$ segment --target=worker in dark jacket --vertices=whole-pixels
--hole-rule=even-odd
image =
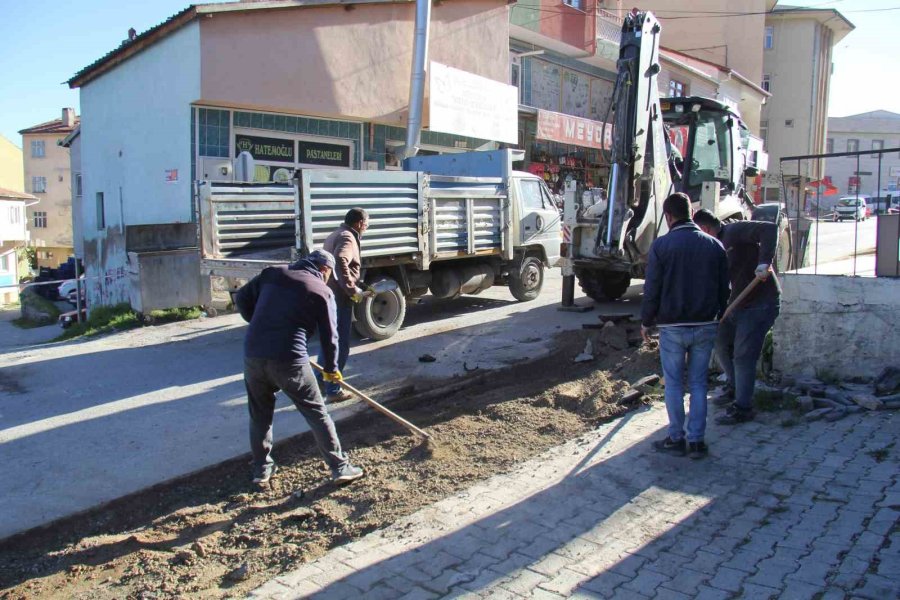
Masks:
[[[735,424],[752,420],[755,415],[752,406],[757,364],[767,334],[777,318],[780,308],[780,291],[777,280],[772,274],[772,262],[775,254],[778,236],[777,224],[758,221],[740,221],[723,225],[709,210],[699,210],[693,220],[705,232],[721,241],[727,251],[732,303],[756,277],[760,281],[739,306],[735,307],[725,321],[720,325],[716,345],[716,356],[727,377],[726,391],[715,402],[721,405],[730,405],[725,413],[715,421],[721,424]]]
[[[704,439],[707,413],[707,386],[708,368],[716,337],[717,320],[727,307],[728,289],[727,257],[720,242],[701,231],[691,220],[691,201],[684,193],[674,193],[664,201],[663,210],[669,232],[655,241],[650,248],[641,313],[643,338],[648,342],[650,329],[655,326],[659,329],[661,362],[665,380],[665,401],[669,419],[668,437],[654,443],[655,450],[698,458],[706,457],[708,450]],[[690,392],[690,410],[685,433],[684,384],[685,368]]]
[[[333,254],[336,262],[334,277],[328,283],[334,294],[337,308],[338,346],[338,368],[343,371],[348,359],[352,320],[353,305],[361,302],[364,297],[375,295],[371,288],[363,285],[361,278],[361,237],[368,227],[369,221],[368,213],[363,208],[351,208],[345,215],[344,223],[327,237],[323,244],[323,249]],[[326,399],[330,402],[337,402],[349,399],[350,395],[342,390],[336,383],[325,383]]]
[[[327,381],[337,383],[342,380],[337,364],[337,333],[335,304],[333,294],[326,284],[335,266],[334,257],[329,253],[319,250],[287,267],[269,267],[241,288],[235,296],[235,303],[242,317],[250,323],[245,339],[244,378],[247,391],[250,419],[250,443],[253,456],[253,483],[268,483],[275,470],[275,464],[270,455],[273,443],[272,428],[276,393],[279,389],[288,396],[307,421],[319,450],[332,473],[332,479],[338,483],[346,483],[362,476],[363,470],[352,465],[342,450],[334,425],[325,406],[310,365],[307,347],[309,339],[318,329],[323,356],[322,363]]]

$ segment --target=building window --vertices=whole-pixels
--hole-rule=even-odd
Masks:
[[[31,158],[41,158],[45,157],[45,140],[31,140]]]
[[[884,141],[882,140],[872,140],[872,150],[875,151],[879,151],[884,149]],[[880,155],[876,154],[871,155],[874,157],[878,157]]]
[[[97,230],[105,229],[106,225],[105,218],[104,192],[96,192],[96,208]]]
[[[12,253],[0,255],[0,272],[11,272],[12,270],[11,266],[13,261],[9,260]]]
[[[573,8],[575,8],[579,10],[582,10],[582,0],[563,0],[563,3]]]
[[[42,176],[32,176],[32,193],[46,193],[46,178]]]
[[[768,121],[764,120],[760,122],[760,137],[763,141],[764,147],[767,147],[768,127]]]
[[[687,86],[685,83],[672,79],[669,81],[668,94],[669,97],[685,97],[687,94]]]
[[[834,139],[832,138],[827,138],[826,141],[826,153],[833,153],[834,151]]]
[[[761,85],[762,89],[768,92],[770,92],[770,85],[771,87],[770,79],[770,75],[768,74],[764,74],[763,77]]]
[[[794,125],[794,120],[792,119],[786,119],[784,123],[785,127],[792,128]]]
[[[35,211],[33,214],[33,218],[34,228],[47,228],[47,212],[43,211]]]
[[[859,152],[859,139],[847,139],[847,152]]]
[[[80,199],[82,195],[82,177],[81,173],[76,173],[74,178],[75,186],[75,196]]]
[[[771,50],[774,46],[774,26],[765,26],[764,43],[764,50]]]

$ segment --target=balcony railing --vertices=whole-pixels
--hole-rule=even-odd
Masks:
[[[620,19],[615,13],[598,8],[597,11],[596,23],[597,39],[618,44],[620,40],[622,24]]]

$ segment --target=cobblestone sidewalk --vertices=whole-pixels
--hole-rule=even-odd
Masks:
[[[781,415],[733,428],[710,426],[711,457],[697,461],[654,453],[649,442],[664,436],[665,410],[660,406],[629,415],[548,452],[511,473],[499,475],[275,579],[250,595],[257,599],[316,597],[329,599],[528,598],[702,599],[735,598],[867,598],[880,600],[900,598],[900,448],[892,446],[900,433],[900,415],[889,413],[856,414],[834,423],[819,422],[781,427]]]

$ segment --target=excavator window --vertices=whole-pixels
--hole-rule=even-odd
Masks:
[[[726,183],[731,182],[731,160],[732,156],[730,118],[726,114],[702,110],[697,113],[694,129],[688,185],[692,187],[701,185],[707,181],[719,181]]]

